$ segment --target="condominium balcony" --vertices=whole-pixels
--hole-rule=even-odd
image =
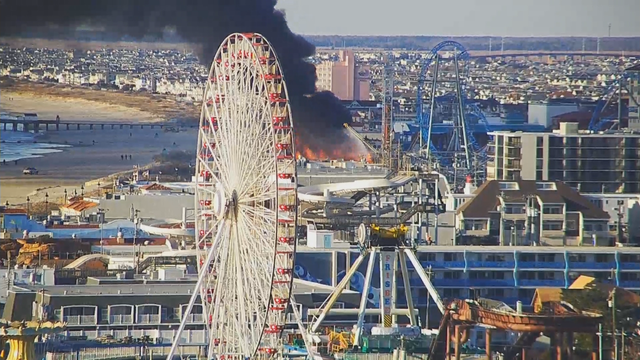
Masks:
[[[204,323],[204,315],[202,314],[188,314],[190,315],[186,315],[187,320],[187,323]]]
[[[138,314],[136,323],[141,324],[159,324],[161,318],[159,314]]]
[[[95,325],[97,322],[97,317],[94,315],[66,315],[65,317],[64,315],[62,321],[66,323],[68,324],[66,325]]]
[[[109,324],[113,325],[126,324],[133,324],[133,315],[110,315],[109,318]]]

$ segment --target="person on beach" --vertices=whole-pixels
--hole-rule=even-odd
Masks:
[[[125,159],[124,158],[124,155],[121,155],[121,160]]]

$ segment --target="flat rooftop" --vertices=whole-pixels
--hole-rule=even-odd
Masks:
[[[103,285],[59,285],[47,286],[17,285],[12,289],[15,291],[39,292],[44,290],[45,295],[54,296],[109,296],[140,295],[151,296],[158,295],[162,296],[171,295],[176,295],[187,296],[191,295],[194,289],[195,283],[190,281],[179,284],[172,283],[170,284],[115,284],[111,282]],[[333,290],[332,286],[320,284],[302,280],[294,279],[293,294],[324,293],[328,294]],[[345,291],[342,293],[356,293],[353,291]]]
[[[435,245],[425,246],[418,246],[417,250],[424,253],[433,252],[463,252],[465,251],[475,253],[481,252],[494,253],[509,253],[514,251],[528,253],[588,253],[611,254],[619,252],[634,254],[640,254],[640,247],[604,247],[582,246],[453,246],[449,245],[443,246]],[[296,252],[316,253],[336,251],[344,251],[359,252],[358,246],[353,246],[346,242],[333,243],[331,248],[314,248],[302,245],[297,246]]]

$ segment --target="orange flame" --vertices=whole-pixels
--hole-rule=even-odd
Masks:
[[[354,161],[365,161],[368,163],[372,163],[372,156],[368,151],[360,149],[356,146],[351,146],[354,144],[339,144],[331,145],[322,149],[313,149],[307,145],[296,141],[296,158],[299,159],[303,157],[308,160],[315,161],[341,160]]]

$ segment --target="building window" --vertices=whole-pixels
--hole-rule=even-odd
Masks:
[[[563,221],[543,221],[543,230],[557,231],[561,231],[563,228]]]
[[[563,212],[563,206],[561,205],[544,205],[543,208],[543,214],[562,214]]]
[[[524,214],[525,212],[525,204],[506,204],[505,206],[504,213],[507,214]]]
[[[465,230],[488,230],[487,225],[488,221],[486,220],[465,220],[464,222]]]
[[[576,221],[574,220],[567,220],[566,223],[566,230],[573,230],[571,231],[577,230]]]
[[[557,190],[556,185],[555,183],[551,182],[537,182],[536,185],[537,190]]]
[[[519,188],[518,183],[514,182],[500,182],[499,187],[500,185],[500,190],[519,190]]]

